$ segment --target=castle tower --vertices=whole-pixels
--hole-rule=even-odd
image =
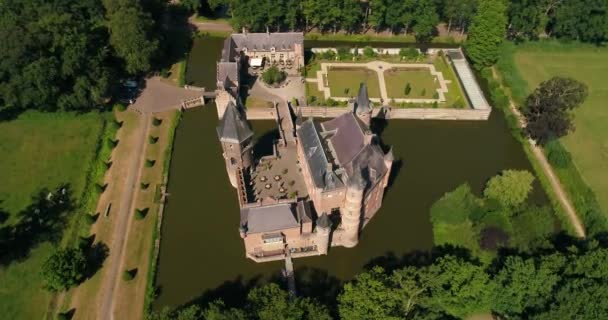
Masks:
[[[252,139],[253,133],[248,124],[245,117],[231,100],[227,105],[223,116],[217,129],[218,136],[221,144],[228,174],[231,183],[236,189],[237,185],[237,170],[249,168],[252,163]]]
[[[317,249],[320,254],[326,255],[328,251],[330,234],[331,228],[331,222],[329,218],[325,212],[316,220],[316,225],[315,234],[316,232],[315,240],[316,246],[317,244]]]
[[[372,107],[369,99],[368,94],[367,88],[365,83],[361,83],[360,86],[357,97],[354,104],[354,112],[357,117],[364,123],[369,127],[371,122],[372,112]]]
[[[348,178],[345,201],[340,210],[341,212],[341,224],[343,231],[343,236],[342,238],[343,246],[350,248],[357,246],[362,213],[361,210],[365,186],[365,182],[361,174],[361,168],[353,168],[353,176]]]
[[[394,158],[392,146],[384,156],[384,160],[383,158],[386,168],[387,166],[387,172],[384,178],[383,185],[385,189],[388,185],[389,180],[393,162],[394,162]]]

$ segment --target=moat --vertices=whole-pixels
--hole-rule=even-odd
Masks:
[[[329,255],[294,260],[301,294],[306,294],[308,290],[330,293],[325,289],[340,280],[348,280],[373,260],[391,254],[398,256],[417,250],[428,250],[433,246],[429,207],[445,193],[467,181],[478,194],[488,178],[507,168],[532,169],[519,143],[513,139],[500,112],[495,111],[488,121],[471,122],[447,121],[417,121],[395,120],[379,127],[384,144],[393,146],[396,162],[392,181],[386,193],[381,209],[362,234],[359,244],[353,249],[332,248]],[[238,206],[235,193],[226,176],[225,167],[216,133],[217,117],[214,104],[210,103],[204,107],[185,112],[177,131],[171,167],[168,191],[171,195],[165,211],[157,281],[160,291],[155,305],[175,307],[199,299],[207,300],[220,297],[230,302],[239,301],[242,294],[249,285],[279,277],[282,261],[260,264],[246,259],[238,231]],[[220,53],[222,38],[196,39],[188,67],[188,78],[194,85],[213,87],[215,79],[215,62]],[[270,154],[272,142],[278,134],[275,121],[251,121],[258,142],[254,148],[257,155]],[[543,201],[537,186],[536,197]]]

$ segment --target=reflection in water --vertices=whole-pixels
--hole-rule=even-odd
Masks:
[[[381,132],[383,143],[392,147],[400,164],[380,210],[364,231],[358,246],[352,249],[332,248],[329,255],[294,260],[300,294],[310,294],[322,299],[331,299],[342,281],[350,278],[372,261],[390,261],[391,254],[398,260],[403,254],[417,250],[429,250],[432,246],[432,235],[429,213],[430,206],[445,193],[467,181],[478,195],[487,179],[507,168],[531,169],[520,145],[512,138],[500,112],[494,112],[489,121],[471,122],[447,121],[415,121],[393,120],[388,123],[376,123],[374,128]],[[165,211],[157,283],[161,290],[155,306],[177,306],[199,299],[207,301],[222,297],[228,303],[239,303],[248,287],[279,277],[283,262],[275,262],[258,264],[245,257],[244,247],[238,232],[239,211],[235,191],[228,181],[216,132],[217,118],[214,105],[209,104],[203,108],[186,111],[177,132],[170,172],[168,191],[171,195]],[[270,154],[272,141],[276,136],[275,121],[253,121],[252,125],[256,134],[258,154]],[[540,203],[547,202],[537,184],[532,199]],[[195,42],[195,47],[216,48],[220,40],[207,41],[203,44]],[[214,72],[204,71],[213,81]],[[196,84],[210,87],[209,83]]]

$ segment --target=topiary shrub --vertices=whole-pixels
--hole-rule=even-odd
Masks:
[[[150,184],[151,183],[142,183],[144,182],[140,183],[140,188],[143,190],[149,189],[148,188]]]
[[[156,161],[151,159],[146,159],[145,166],[149,168],[154,166]]]
[[[135,274],[131,271],[133,270],[125,270],[123,273],[122,277],[124,281],[130,281],[134,279],[135,278]]]
[[[106,142],[107,146],[111,149],[113,149],[118,145],[119,141],[119,140],[108,139]]]
[[[135,218],[138,220],[142,220],[146,217],[149,210],[149,208],[145,208],[143,209],[136,209],[135,212]]]
[[[104,163],[107,171],[108,170],[112,167],[113,162],[111,161],[106,162]]]
[[[150,144],[156,144],[158,142],[159,138],[160,137],[149,136],[149,140],[148,138]]]
[[[410,83],[407,83],[404,90],[404,93],[407,97],[411,92],[412,88]]]
[[[107,184],[101,184],[97,183],[96,185],[95,183],[95,189],[99,194],[103,193],[106,189],[107,188]]]
[[[162,123],[162,119],[161,119],[154,117],[152,121],[153,121],[153,125],[156,126],[160,126]]]
[[[93,225],[97,220],[98,215],[85,214],[85,220],[88,225]]]

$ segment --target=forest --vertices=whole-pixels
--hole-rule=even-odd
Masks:
[[[552,247],[533,253],[524,253],[508,250],[501,252],[491,264],[484,264],[469,255],[467,251],[448,246],[438,247],[431,253],[416,253],[401,257],[389,256],[381,257],[367,270],[359,274],[352,281],[343,283],[327,275],[317,277],[325,280],[315,284],[317,295],[293,298],[276,284],[253,287],[242,297],[237,298],[240,303],[236,307],[219,300],[205,304],[196,303],[171,311],[167,310],[149,315],[150,320],[178,319],[183,320],[214,319],[404,319],[461,319],[474,314],[493,314],[505,319],[607,319],[608,307],[604,301],[608,296],[608,270],[604,267],[608,261],[608,249],[605,237],[581,241],[557,236]],[[306,283],[299,290],[307,290]],[[337,293],[337,298],[326,297]]]
[[[265,31],[267,27],[272,31],[282,31],[291,30],[331,32],[343,31],[351,33],[364,32],[372,29],[378,32],[387,31],[397,34],[415,33],[419,41],[427,40],[436,33],[435,27],[440,22],[445,22],[448,31],[458,31],[466,33],[479,6],[486,2],[492,2],[498,5],[506,5],[508,20],[508,37],[519,40],[552,37],[587,42],[600,43],[608,39],[608,0],[501,0],[497,1],[477,0],[373,0],[369,1],[349,0],[268,0],[264,1],[250,0],[185,0],[181,1],[193,10],[201,9],[205,12],[227,10],[233,25],[238,30],[245,26],[252,31]]]

